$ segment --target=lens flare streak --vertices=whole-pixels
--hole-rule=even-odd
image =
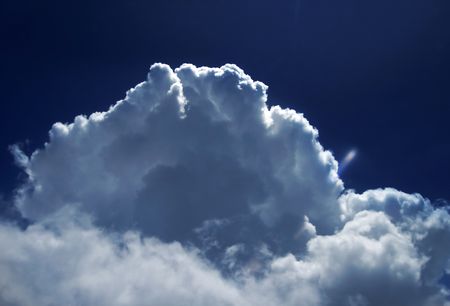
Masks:
[[[357,150],[355,149],[353,149],[348,152],[339,164],[339,169],[338,171],[339,175],[343,175],[342,174],[353,160],[355,159],[357,154]]]

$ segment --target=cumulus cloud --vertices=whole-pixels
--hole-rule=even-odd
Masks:
[[[317,132],[300,113],[278,107],[267,108],[266,85],[254,81],[235,65],[227,65],[221,68],[198,68],[191,65],[184,65],[174,71],[168,65],[156,64],[151,67],[147,80],[128,92],[126,98],[110,108],[108,112],[76,117],[72,124],[56,123],[50,131],[50,140],[43,149],[36,151],[29,159],[16,152],[18,161],[30,175],[30,182],[22,191],[16,202],[25,217],[38,220],[66,205],[74,206],[93,215],[98,225],[121,230],[131,228],[169,240],[183,240],[206,220],[250,218],[252,223],[262,222],[261,227],[284,227],[288,218],[293,236],[307,216],[321,232],[331,233],[338,224],[338,206],[334,201],[344,188],[336,173],[337,164],[330,152],[324,150],[317,140]]]
[[[48,143],[28,157],[16,147],[11,148],[18,164],[28,176],[28,181],[18,188],[14,203],[21,215],[31,223],[24,230],[7,221],[0,222],[0,247],[6,251],[0,254],[0,303],[7,305],[375,305],[448,305],[447,288],[439,281],[450,269],[450,217],[446,207],[436,208],[425,198],[417,194],[406,194],[394,189],[369,190],[361,194],[345,190],[338,174],[338,165],[332,154],[319,144],[317,130],[297,111],[269,105],[266,85],[253,80],[234,64],[219,68],[197,67],[186,64],[174,70],[165,64],[156,64],[151,67],[147,80],[128,91],[126,97],[104,112],[78,117],[70,124],[57,123],[52,126]]]

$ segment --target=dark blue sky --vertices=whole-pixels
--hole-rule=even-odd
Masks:
[[[392,186],[407,192],[419,192],[432,199],[449,198],[450,148],[448,121],[450,114],[450,2],[446,0],[380,0],[376,1],[342,0],[303,0],[269,1],[198,0],[56,1],[4,1],[0,4],[1,57],[0,152],[0,192],[7,195],[20,179],[8,151],[8,145],[22,141],[26,151],[30,152],[45,141],[51,124],[57,121],[69,122],[77,115],[105,109],[124,96],[126,90],[144,80],[149,66],[155,62],[164,62],[176,66],[188,61],[197,65],[218,66],[228,62],[237,64],[255,79],[269,84],[269,101],[301,111],[320,132],[320,142],[340,159],[353,147],[360,153],[344,174],[346,186],[361,191],[370,188]]]

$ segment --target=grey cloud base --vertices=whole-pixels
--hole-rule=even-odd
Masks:
[[[162,63],[151,66],[147,80],[129,91],[125,99],[117,103],[106,112],[76,117],[72,124],[56,123],[51,129],[49,142],[27,158],[17,147],[12,152],[30,179],[18,188],[15,203],[21,214],[33,222],[25,231],[5,221],[0,223],[0,248],[7,251],[0,253],[0,301],[2,305],[369,305],[448,305],[448,290],[439,280],[450,271],[450,217],[447,208],[434,208],[428,200],[417,194],[411,195],[392,189],[369,190],[362,194],[346,191],[338,175],[338,165],[332,154],[319,144],[317,131],[300,113],[277,106],[268,107],[267,86],[255,81],[234,65],[213,68],[184,65],[174,70]]]

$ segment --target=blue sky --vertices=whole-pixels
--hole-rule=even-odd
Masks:
[[[52,1],[6,1],[2,3],[1,15],[3,43],[2,56],[1,150],[2,169],[6,171],[1,180],[1,191],[8,193],[16,176],[7,148],[11,144],[28,140],[30,150],[44,141],[49,127],[54,121],[70,121],[74,115],[103,109],[124,96],[124,92],[138,82],[151,64],[158,61],[176,65],[187,62],[199,65],[220,66],[228,62],[237,64],[253,77],[269,85],[269,92],[274,103],[300,110],[320,131],[321,142],[341,159],[351,148],[357,148],[360,153],[345,175],[348,186],[360,190],[394,185],[407,192],[421,192],[432,198],[450,198],[448,183],[450,145],[446,121],[450,113],[448,83],[450,79],[450,39],[448,35],[450,6],[447,1],[389,1],[385,0],[369,3],[357,1],[266,1],[79,1],[75,3]]]
[[[164,1],[97,1],[66,3],[59,1],[2,2],[0,9],[1,31],[3,37],[1,81],[2,96],[0,130],[0,250],[0,305],[226,305],[367,306],[382,305],[449,306],[450,244],[450,221],[448,180],[450,148],[447,120],[450,114],[449,3],[444,1],[309,1]]]

